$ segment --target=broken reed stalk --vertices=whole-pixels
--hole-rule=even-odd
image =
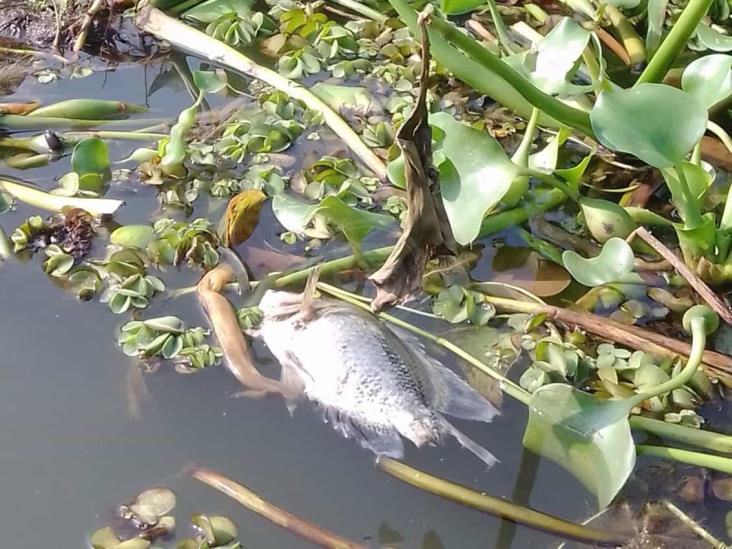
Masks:
[[[672,265],[675,269],[700,296],[727,324],[732,324],[732,312],[707,284],[700,279],[686,264],[667,247],[644,227],[638,227],[625,239],[629,242],[635,237],[639,237],[656,251],[660,255]]]
[[[89,30],[94,18],[105,4],[105,0],[94,0],[94,1],[85,15],[81,25],[80,30],[74,42],[72,49],[74,54],[78,53],[84,46],[86,42]]]
[[[228,496],[247,508],[286,530],[319,546],[331,549],[366,549],[366,545],[350,540],[294,515],[283,509],[263,499],[258,495],[244,486],[210,469],[194,466],[187,471],[190,476]]]
[[[603,546],[619,546],[629,541],[630,536],[622,533],[601,530],[570,522],[557,517],[514,504],[506,500],[473,490],[465,486],[434,476],[393,459],[381,456],[377,462],[377,467],[388,474],[417,488],[465,506],[517,523],[562,537]]]
[[[642,350],[659,356],[674,357],[680,356],[687,358],[690,352],[690,346],[687,342],[667,337],[639,327],[626,325],[608,318],[595,315],[590,313],[578,312],[550,305],[533,303],[492,296],[486,296],[486,301],[492,304],[499,309],[509,312],[532,314],[546,314],[554,320],[577,326],[587,331],[610,341],[616,342],[636,350]],[[729,382],[732,378],[732,357],[712,351],[705,351],[703,357],[705,367],[712,376],[726,378]]]
[[[668,500],[664,500],[663,504],[666,509],[677,518],[686,525],[699,537],[710,544],[715,549],[728,549],[727,545],[715,537],[692,518]]]
[[[386,180],[386,165],[360,138],[345,120],[323,101],[302,85],[286,78],[274,71],[258,64],[235,49],[176,19],[168,16],[156,8],[145,6],[140,10],[135,22],[139,28],[176,47],[208,61],[247,76],[260,80],[302,102],[310,109],[322,115],[325,122],[330,128],[379,179]]]

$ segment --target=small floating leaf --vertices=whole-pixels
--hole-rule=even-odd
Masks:
[[[128,225],[117,228],[110,236],[110,243],[127,248],[136,248],[144,250],[147,246],[155,237],[155,233],[152,227],[148,225]]]
[[[176,497],[174,492],[168,488],[162,487],[156,487],[142,492],[137,496],[135,500],[129,507],[129,511],[133,514],[133,518],[139,522],[146,524],[156,524],[160,518],[170,512],[176,506]]]
[[[593,258],[585,258],[573,251],[567,250],[561,255],[565,267],[576,281],[588,287],[595,287],[611,282],[617,282],[626,280],[633,270],[634,256],[632,249],[622,238],[611,238],[604,245],[600,254]]]
[[[120,543],[120,539],[116,535],[111,527],[105,527],[95,531],[89,539],[93,549],[116,549]]]
[[[225,545],[235,540],[238,535],[238,529],[232,520],[227,517],[218,515],[210,516],[210,523],[213,533],[215,546]]]

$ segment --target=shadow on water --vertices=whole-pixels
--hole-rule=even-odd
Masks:
[[[11,262],[0,269],[0,346],[2,353],[0,376],[0,530],[14,538],[14,548],[80,547],[89,532],[102,525],[118,505],[148,486],[165,484],[177,491],[179,528],[183,528],[192,512],[223,513],[238,523],[242,540],[248,547],[280,549],[304,547],[304,543],[178,472],[191,462],[218,470],[292,512],[354,539],[364,539],[374,546],[433,549],[486,547],[507,548],[551,547],[558,543],[553,538],[437,499],[387,477],[374,467],[373,456],[335,434],[308,405],[300,406],[291,418],[280,400],[249,400],[233,396],[239,389],[226,370],[217,367],[194,375],[179,375],[167,367],[143,378],[151,401],[141,401],[138,419],[128,415],[126,389],[131,363],[115,346],[115,329],[127,319],[110,314],[104,304],[79,302],[50,283],[35,260],[28,264]],[[501,463],[486,473],[479,461],[452,442],[445,448],[407,449],[406,462],[427,471],[578,522],[593,513],[593,499],[565,471],[524,451],[520,442],[527,411],[507,398],[502,416],[493,425],[461,424],[460,428],[499,457]],[[183,85],[166,85],[148,94],[142,67],[120,66],[116,71],[42,85],[27,80],[14,96],[18,101],[39,97],[48,102],[70,97],[95,97],[149,103],[152,117],[172,117],[192,102]],[[111,191],[128,202],[116,218],[119,223],[146,222],[154,198],[152,189]],[[165,314],[176,314],[193,326],[205,322],[193,296],[166,305]],[[46,168],[22,174],[49,189],[51,179],[68,171],[68,158]],[[271,241],[275,247],[286,248],[273,233],[271,212],[265,211],[255,242]],[[34,211],[23,205],[0,219],[8,232]],[[256,355],[270,375],[276,370],[272,359],[262,347],[256,347]],[[170,288],[190,283],[191,277],[177,280],[165,275]],[[113,158],[122,158],[129,150],[114,145]]]

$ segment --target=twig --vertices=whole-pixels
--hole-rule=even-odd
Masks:
[[[491,296],[486,296],[486,301],[505,311],[532,314],[546,314],[554,320],[577,326],[605,339],[616,342],[631,348],[648,352],[659,356],[678,357],[676,356],[688,357],[690,353],[690,345],[686,342],[664,336],[636,326],[625,325],[611,319],[583,312],[578,312],[550,305],[544,305]],[[703,362],[706,368],[712,376],[726,378],[728,382],[732,379],[732,357],[712,351],[706,350],[703,356]]]
[[[366,549],[365,545],[340,536],[319,526],[294,515],[285,510],[266,501],[249,489],[222,475],[212,470],[194,466],[187,471],[190,476],[230,497],[248,509],[262,516],[268,520],[298,536],[307,540],[319,546],[332,549]]]
[[[716,538],[697,522],[668,500],[664,500],[663,504],[669,512],[670,512],[691,529],[698,536],[709,543],[714,549],[727,549],[729,546]]]
[[[92,23],[94,18],[104,5],[104,0],[94,0],[94,1],[85,15],[81,25],[79,33],[76,38],[72,49],[73,53],[78,53],[85,45],[89,29]]]
[[[61,55],[36,50],[19,48],[15,48],[0,46],[0,53],[2,53],[35,57],[42,59],[52,60],[63,64],[67,64],[70,62]]]
[[[660,255],[669,262],[710,307],[728,324],[732,325],[732,312],[707,284],[702,281],[685,263],[647,230],[643,227],[639,227],[630,234],[626,240],[630,242],[634,236],[638,236],[655,250]]]
[[[623,545],[630,537],[626,534],[601,530],[563,520],[557,517],[514,504],[508,501],[482,493],[413,468],[392,458],[380,457],[377,463],[378,468],[390,475],[413,486],[446,499],[498,517],[563,537],[604,546],[612,546]]]
[[[381,179],[386,179],[386,165],[360,138],[345,120],[324,102],[303,86],[280,75],[271,69],[261,66],[231,47],[165,14],[159,10],[148,6],[142,9],[137,17],[138,27],[182,50],[240,73],[260,80],[273,87],[286,93],[293,98],[303,102],[308,108],[321,114],[325,122],[330,128],[375,175]]]

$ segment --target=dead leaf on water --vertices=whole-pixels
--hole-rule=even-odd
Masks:
[[[221,237],[224,245],[234,248],[248,239],[254,231],[259,221],[259,215],[262,208],[267,197],[262,191],[254,189],[249,189],[239,193],[230,199],[222,222]]]
[[[498,250],[493,260],[493,275],[491,279],[494,282],[502,282],[523,288],[535,295],[541,297],[547,297],[557,295],[567,288],[571,282],[571,278],[568,272],[562,267],[554,263],[545,260],[536,253],[532,251],[526,254],[519,253],[521,249],[506,247]]]

